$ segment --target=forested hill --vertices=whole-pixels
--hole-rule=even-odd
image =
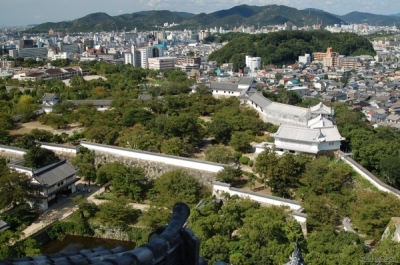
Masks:
[[[348,23],[354,23],[358,24],[365,23],[375,26],[380,25],[378,26],[382,26],[384,25],[389,26],[398,25],[400,22],[400,17],[393,15],[389,16],[385,15],[378,15],[369,13],[359,12],[352,12],[342,16],[338,16],[339,18]]]
[[[115,16],[110,16],[105,13],[93,13],[81,18],[66,22],[60,22],[54,23],[50,22],[41,24],[32,28],[32,32],[48,32],[51,27],[56,31],[79,32],[120,30],[125,29],[129,31],[134,29],[135,27],[140,30],[153,30],[167,22],[181,24],[173,29],[188,29],[197,30],[200,25],[203,29],[207,28],[222,27],[226,29],[232,29],[241,25],[261,27],[269,25],[282,24],[289,21],[298,26],[311,25],[323,22],[326,25],[340,24],[342,20],[336,16],[326,12],[315,10],[300,10],[291,7],[280,5],[254,6],[240,5],[226,10],[222,10],[207,14],[203,13],[195,15],[190,13],[180,12],[173,12],[166,10],[154,11],[143,11],[134,13]]]
[[[100,12],[98,13],[93,13],[81,18],[66,22],[49,22],[38,25],[32,28],[32,32],[48,32],[51,27],[55,31],[78,32],[91,32],[102,31],[125,30],[129,31],[135,28],[142,30],[154,30],[156,25],[160,27],[166,22],[173,23],[180,23],[184,20],[194,16],[193,14],[182,12],[173,12],[166,10],[155,10],[151,11],[145,11],[129,14],[125,14],[117,16],[111,16],[105,13]]]
[[[229,43],[219,50],[212,53],[208,59],[211,61],[216,61],[220,64],[229,62],[234,64],[234,68],[245,66],[245,55],[260,57],[264,63],[283,64],[292,63],[298,60],[298,56],[306,53],[321,52],[325,52],[328,47],[332,47],[334,51],[338,52],[342,55],[351,56],[366,54],[374,55],[375,52],[371,43],[365,38],[352,33],[331,33],[327,31],[281,31],[265,34],[247,34],[245,35],[237,34],[234,39],[232,34],[220,37],[216,40],[230,40]],[[215,35],[207,39],[212,41]]]

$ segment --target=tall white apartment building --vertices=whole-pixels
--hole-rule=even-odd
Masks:
[[[256,68],[259,69],[261,68],[261,57],[256,57],[246,56],[245,63],[246,61],[246,67],[248,67],[252,73],[253,72],[254,72]]]
[[[131,64],[133,67],[133,54],[131,53],[126,53],[125,52],[124,57],[125,64]]]
[[[141,61],[141,67],[145,69],[149,68],[148,67],[148,58],[152,58],[153,56],[153,47],[144,47],[146,48],[142,48],[138,51],[140,51]]]

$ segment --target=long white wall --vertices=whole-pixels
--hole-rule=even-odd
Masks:
[[[27,150],[21,148],[17,148],[3,145],[0,145],[0,152],[8,154],[24,156],[22,155],[26,154]]]
[[[338,153],[341,160],[352,167],[356,172],[360,174],[363,178],[367,180],[373,185],[380,190],[394,195],[400,198],[400,191],[384,183],[368,171],[355,161],[352,159],[346,156],[343,152],[339,151]]]
[[[168,155],[160,154],[138,150],[117,147],[113,146],[98,144],[82,141],[80,145],[96,152],[100,152],[107,153],[119,156],[124,157],[134,158],[143,160],[152,161],[185,168],[189,168],[204,171],[212,172],[216,173],[223,169],[224,164],[221,164],[191,159]]]
[[[258,194],[254,192],[241,190],[234,188],[230,187],[230,185],[225,183],[215,182],[213,184],[213,194],[219,196],[223,193],[227,193],[231,195],[238,195],[239,197],[243,197],[248,198],[254,201],[271,205],[282,206],[288,206],[292,210],[298,210],[302,208],[299,202],[291,200],[273,196],[268,195]]]
[[[301,212],[304,210],[301,206],[299,202],[292,200],[282,198],[269,195],[259,194],[254,192],[241,190],[236,188],[232,188],[229,184],[218,182],[213,182],[213,195],[220,197],[223,193],[227,193],[231,195],[236,195],[244,198],[248,198],[253,201],[270,205],[281,206],[286,206],[295,211],[292,214],[293,218],[299,223],[305,225],[307,218],[307,214]]]
[[[52,150],[56,152],[60,152],[67,153],[75,154],[79,153],[80,147],[70,146],[60,145],[49,143],[44,142],[40,142],[41,147],[45,149]]]

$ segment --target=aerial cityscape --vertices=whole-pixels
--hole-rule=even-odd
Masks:
[[[246,265],[271,264],[284,265],[317,264],[400,264],[400,12],[400,3],[391,1],[337,2],[316,3],[309,1],[295,2],[241,1],[138,1],[133,4],[129,1],[81,3],[76,1],[36,4],[29,8],[21,8],[26,1],[3,2],[0,29],[0,264],[223,264]]]

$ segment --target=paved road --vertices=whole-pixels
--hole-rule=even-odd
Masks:
[[[79,192],[73,194],[68,197],[60,197],[58,204],[53,205],[44,213],[39,216],[38,219],[24,230],[23,231],[24,235],[21,239],[28,237],[41,229],[58,220],[62,220],[68,218],[73,212],[77,210],[77,206],[75,204],[72,200],[75,196],[82,194],[90,201],[96,204],[100,204],[108,200],[99,200],[94,198],[95,195],[103,191],[103,188],[93,185],[90,186],[90,193],[82,192],[85,182],[81,180],[76,183],[77,188],[79,188]],[[139,209],[145,211],[149,208],[149,204],[130,203],[134,208]]]

